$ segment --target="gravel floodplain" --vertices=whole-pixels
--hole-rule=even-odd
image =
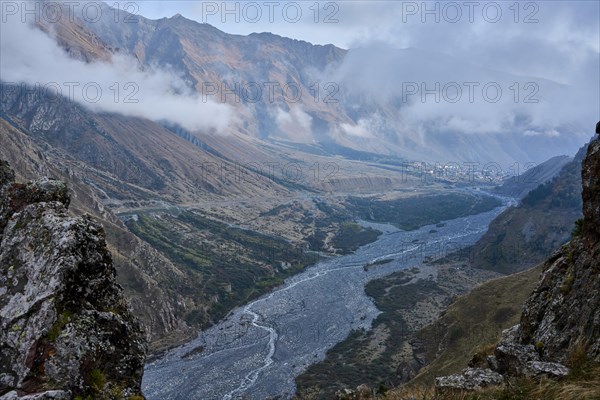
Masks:
[[[231,312],[228,317],[209,329],[200,333],[196,339],[167,353],[146,366],[143,384],[143,392],[149,400],[186,399],[263,399],[276,396],[285,399],[291,398],[295,391],[294,379],[310,365],[324,359],[327,350],[346,338],[352,329],[369,329],[373,320],[380,313],[364,291],[365,284],[371,280],[411,266],[422,264],[424,259],[434,259],[473,244],[483,235],[491,221],[512,202],[505,198],[504,206],[488,212],[461,218],[411,231],[402,231],[385,224],[363,223],[384,232],[377,241],[358,249],[355,253],[326,260],[289,279],[273,292]],[[394,260],[365,270],[365,265],[386,259]]]

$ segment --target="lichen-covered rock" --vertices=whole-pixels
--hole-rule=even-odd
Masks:
[[[486,357],[486,362],[490,370],[497,372],[500,368],[500,366],[496,356],[492,355]]]
[[[26,206],[31,204],[45,202],[59,202],[65,207],[69,207],[70,198],[67,186],[63,182],[45,178],[25,184],[18,184],[14,183],[15,174],[5,161],[1,161],[0,168],[0,232],[4,230],[9,218],[14,214],[20,211]]]
[[[524,375],[526,364],[531,361],[540,361],[540,356],[533,345],[523,345],[516,342],[519,326],[519,324],[503,331],[501,339],[494,351],[494,355],[487,358],[490,369],[501,374],[507,374],[513,376]]]
[[[562,378],[568,375],[569,369],[563,365],[559,363],[547,362],[535,361],[531,361],[526,364],[525,374],[528,376],[537,377],[543,375],[548,376],[554,378]]]
[[[496,347],[494,353],[496,354],[487,358],[490,369],[501,374],[509,376],[517,376],[538,377],[543,375],[554,378],[561,378],[565,376],[569,373],[569,369],[560,363],[542,361],[539,353],[543,348],[540,346],[536,347],[530,344],[521,344],[516,342],[519,331],[519,324],[513,327],[504,331],[500,342]]]
[[[471,368],[467,368],[462,373],[436,378],[435,382],[436,388],[439,392],[450,391],[477,390],[491,386],[496,386],[502,384],[504,380],[502,375],[489,369]]]
[[[72,398],[72,394],[68,391],[56,390],[47,391],[30,395],[20,396],[18,395],[17,391],[12,391],[0,397],[0,400],[68,400]]]
[[[68,215],[69,196],[66,186],[60,182],[44,179],[25,185],[5,183],[0,191],[0,223],[4,220],[0,245],[0,394],[21,396],[38,393],[43,398],[57,398],[67,392],[72,396],[90,396],[95,399],[117,399],[139,394],[146,349],[145,336],[137,321],[131,314],[120,287],[115,280],[116,273],[105,241],[103,229],[88,217],[72,217]],[[3,173],[0,164],[0,176],[10,176]]]
[[[524,375],[527,363],[540,360],[539,355],[536,351],[533,345],[523,345],[510,342],[500,343],[494,351],[497,363],[497,372],[514,376]]]

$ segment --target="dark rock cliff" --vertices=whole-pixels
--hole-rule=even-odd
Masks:
[[[70,398],[117,399],[142,398],[140,388],[146,351],[145,335],[130,310],[116,281],[116,274],[105,240],[103,229],[88,217],[71,217],[67,210],[70,199],[65,183],[44,178],[27,184],[14,183],[14,174],[5,162],[0,161],[0,394],[2,399],[25,398]]]

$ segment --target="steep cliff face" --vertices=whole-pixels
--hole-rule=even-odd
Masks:
[[[600,185],[600,141],[597,137],[589,146],[582,170],[583,190],[582,195],[584,216],[581,234],[557,252],[545,265],[546,269],[538,286],[524,307],[518,337],[522,344],[539,343],[538,347],[542,347],[544,357],[558,361],[564,362],[577,347],[583,347],[590,358],[600,362]]]
[[[13,183],[14,175],[6,163],[0,162],[0,395],[8,399],[42,393],[41,398],[70,398],[78,396],[100,399],[124,399],[139,395],[146,349],[145,336],[137,321],[131,314],[120,287],[116,282],[116,273],[105,241],[103,229],[87,217],[70,217],[67,211],[70,199],[67,187],[62,182],[44,179],[25,184]]]

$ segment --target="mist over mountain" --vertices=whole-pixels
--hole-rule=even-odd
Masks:
[[[74,88],[72,98],[94,111],[110,112],[175,123],[198,136],[214,134],[235,134],[307,144],[332,143],[355,149],[396,156],[409,160],[499,162],[541,162],[555,155],[573,154],[587,139],[579,122],[593,114],[598,107],[596,96],[591,92],[585,107],[572,107],[584,95],[580,82],[586,79],[591,87],[597,87],[598,75],[592,73],[594,62],[584,62],[583,67],[587,77],[561,82],[509,72],[505,66],[486,67],[476,57],[452,56],[424,48],[395,48],[388,43],[371,42],[346,51],[332,45],[322,46],[265,33],[244,36],[227,34],[207,24],[187,19],[180,15],[153,20],[102,5],[101,18],[91,21],[82,17],[58,24],[41,23],[48,35],[11,17],[3,27],[2,44],[9,57],[2,57],[3,81],[30,84],[49,82],[70,94],[64,82],[94,82],[94,87]],[[65,45],[74,31],[93,37],[82,49]],[[17,45],[16,37],[22,37],[31,45],[26,49]],[[48,69],[42,60],[49,58],[55,60]],[[62,50],[51,41],[63,43]],[[94,97],[98,87],[103,93]]]

